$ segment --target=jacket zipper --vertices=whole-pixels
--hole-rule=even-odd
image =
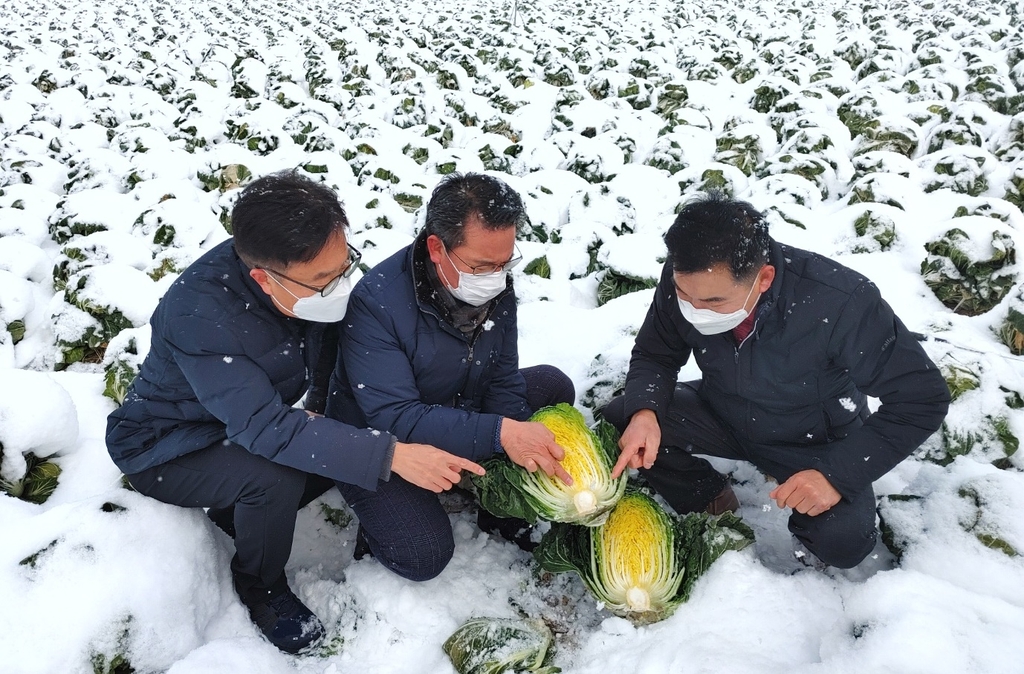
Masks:
[[[737,392],[741,391],[742,378],[739,365],[740,363],[740,350],[745,343],[755,334],[759,322],[759,318],[755,318],[754,324],[751,330],[745,338],[738,344],[734,348],[734,360]],[[747,409],[744,422],[746,426],[745,430],[748,437],[751,433],[750,424],[751,416],[750,403],[746,402]]]

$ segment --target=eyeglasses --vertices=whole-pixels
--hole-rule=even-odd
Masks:
[[[502,264],[496,264],[470,265],[452,250],[447,250],[469,268],[472,275],[486,275],[498,273],[504,270],[512,269],[522,261],[522,256],[517,246],[514,246],[514,256]]]
[[[263,269],[302,287],[320,293],[320,295],[325,297],[331,293],[338,285],[342,279],[350,277],[356,270],[361,259],[361,253],[349,244],[347,244],[348,252],[348,264],[342,272],[331,280],[326,284],[320,287],[310,285],[293,279],[280,272],[266,268]]]

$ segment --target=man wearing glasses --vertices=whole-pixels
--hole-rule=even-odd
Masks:
[[[355,288],[342,329],[339,361],[331,385],[326,414],[352,424],[390,432],[403,441],[431,444],[474,462],[504,451],[518,465],[572,481],[559,462],[565,455],[546,426],[526,421],[538,407],[575,400],[572,381],[556,368],[544,365],[519,370],[516,299],[509,270],[522,260],[515,246],[517,230],[526,219],[521,197],[504,182],[489,175],[447,175],[434,191],[427,206],[425,227],[413,243],[372,269]],[[435,494],[402,480],[394,479],[372,491],[351,484],[339,487],[360,520],[358,553],[371,552],[380,562],[403,577],[418,580],[433,578],[445,568],[455,548],[449,519]],[[481,511],[480,525],[529,548],[529,535],[519,520],[496,520]]]
[[[451,488],[463,469],[483,473],[475,463],[430,446],[406,444],[390,434],[359,429],[294,406],[308,393],[307,401],[318,396],[310,374],[325,368],[318,358],[326,326],[344,318],[359,255],[346,241],[347,218],[333,190],[291,172],[261,177],[244,190],[232,210],[233,239],[220,244],[187,268],[163,297],[151,319],[151,348],[121,407],[109,415],[106,440],[111,457],[138,492],[173,505],[208,508],[208,516],[234,538],[236,553],[231,563],[235,588],[260,631],[280,649],[295,653],[325,633],[319,620],[290,590],[283,570],[290,554],[297,509],[335,482],[372,490],[395,479],[430,492]]]

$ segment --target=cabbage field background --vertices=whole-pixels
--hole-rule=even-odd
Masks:
[[[1024,3],[983,0],[762,0],[374,1],[23,0],[0,8],[0,448],[0,672],[449,672],[441,643],[470,616],[541,618],[555,631],[555,663],[566,672],[1023,672],[1024,662],[1024,460],[1017,450],[1024,430],[1024,285],[1017,248],[1024,242]],[[352,223],[351,240],[370,267],[413,239],[431,188],[450,171],[496,171],[525,196],[530,221],[516,275],[522,364],[553,363],[571,375],[588,416],[622,386],[630,350],[664,257],[661,236],[686,197],[716,187],[767,212],[775,239],[824,254],[871,277],[943,370],[955,398],[944,427],[911,458],[875,484],[887,549],[850,572],[809,569],[794,558],[785,516],[766,496],[773,485],[747,465],[724,461],[758,542],[720,558],[670,620],[639,628],[600,609],[575,577],[539,573],[526,553],[476,530],[471,505],[449,497],[457,544],[454,561],[439,578],[419,585],[400,580],[369,558],[352,561],[355,524],[336,491],[301,512],[289,574],[293,588],[326,623],[330,636],[315,654],[287,657],[259,638],[230,586],[231,543],[198,512],[166,506],[124,489],[103,445],[104,424],[148,349],[148,319],[160,296],[190,262],[227,236],[232,199],[252,177],[293,167],[338,189]],[[691,363],[680,377],[700,376]]]

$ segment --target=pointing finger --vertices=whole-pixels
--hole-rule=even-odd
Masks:
[[[566,486],[571,486],[574,482],[571,476],[564,468],[560,463],[554,464],[555,475],[561,479]]]
[[[469,460],[463,460],[458,463],[458,468],[460,468],[481,476],[486,474],[485,468]]]
[[[565,456],[565,451],[563,447],[562,447],[552,440],[547,446],[547,450],[553,458],[557,461],[562,460]]]
[[[611,473],[611,478],[616,479],[621,475],[627,464],[630,464],[635,454],[629,452],[623,451],[616,462]]]

